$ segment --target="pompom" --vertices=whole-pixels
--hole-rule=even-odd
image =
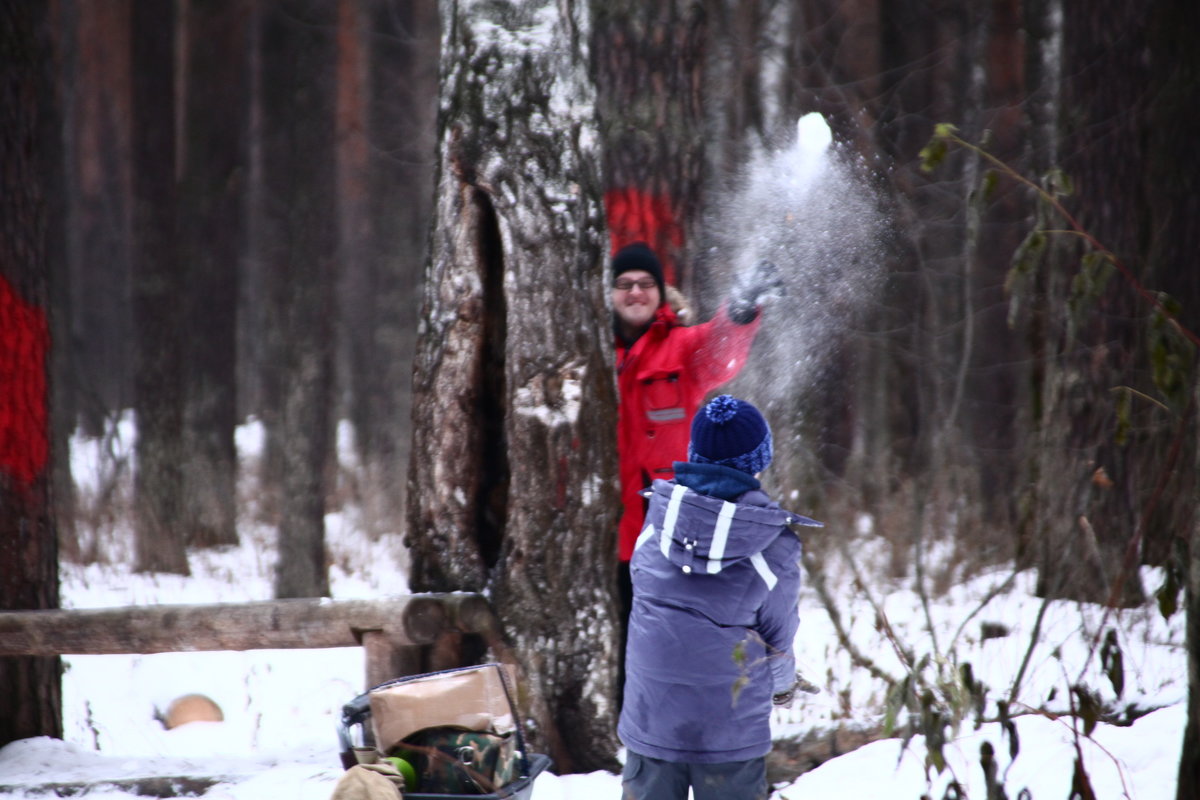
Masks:
[[[708,419],[717,424],[724,424],[731,420],[737,413],[739,407],[739,403],[737,399],[727,394],[718,396],[711,401],[705,409],[705,413]]]

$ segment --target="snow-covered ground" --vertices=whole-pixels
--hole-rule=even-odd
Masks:
[[[1009,798],[1028,788],[1033,800],[1068,797],[1078,752],[1098,798],[1173,799],[1185,716],[1186,670],[1182,613],[1164,621],[1154,607],[1108,614],[1098,607],[1061,602],[1043,605],[1032,593],[1034,576],[996,571],[959,580],[924,613],[910,582],[873,577],[870,593],[882,608],[882,617],[853,586],[843,562],[829,558],[829,582],[855,645],[888,674],[901,676],[900,658],[881,630],[883,620],[918,661],[928,656],[927,675],[956,675],[965,662],[989,692],[988,714],[995,716],[995,699],[1004,697],[1022,665],[1041,609],[1040,631],[1012,709],[1019,746],[1015,760],[999,723],[963,720],[945,751],[947,766],[941,773],[925,767],[927,749],[923,738],[880,740],[829,761],[787,785],[777,786],[773,797],[800,800],[943,797],[950,782],[958,780],[968,797],[986,797],[979,753],[984,740],[992,744]],[[357,649],[65,657],[64,740],[24,739],[0,750],[0,799],[54,796],[49,784],[165,776],[221,777],[203,797],[236,800],[269,797],[309,800],[328,799],[341,772],[334,729],[340,707],[363,689],[363,654]],[[274,551],[270,533],[246,512],[240,548],[191,555],[192,578],[130,574],[130,535],[119,523],[89,534],[103,563],[62,566],[63,607],[82,608],[155,603],[196,603],[270,599]],[[816,594],[805,588],[796,650],[800,667],[823,692],[800,697],[773,719],[779,740],[838,725],[863,728],[880,723],[886,699],[884,684],[853,666]],[[349,504],[327,518],[335,598],[403,593],[407,587],[402,548],[395,534],[371,541],[356,508]],[[1100,723],[1091,739],[1078,734],[1071,717],[1020,713],[1035,705],[1062,712],[1070,708],[1072,686],[1081,684],[1116,710],[1157,708],[1124,728]],[[606,773],[560,776],[549,772],[536,781],[533,800],[614,800],[620,796],[620,776]],[[194,723],[166,732],[153,716],[177,696],[196,692],[211,696],[225,711],[223,723]],[[871,576],[886,575],[887,550],[866,519],[857,531],[827,529],[812,535],[845,537],[861,569]],[[73,466],[85,500],[105,476],[99,443],[80,440],[73,447]],[[1117,631],[1125,682],[1120,698],[1101,667],[1098,643],[1109,629]],[[238,436],[248,475],[261,443],[259,429],[248,424]],[[131,798],[135,795],[100,785],[88,798]],[[984,639],[981,624],[1004,626],[1009,635]],[[117,449],[127,454],[133,431],[124,429]],[[981,601],[1006,580],[1011,585],[980,608]],[[1154,570],[1142,574],[1151,590],[1160,582]]]

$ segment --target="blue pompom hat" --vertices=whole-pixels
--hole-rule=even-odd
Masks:
[[[690,462],[716,464],[734,468],[753,475],[765,470],[773,458],[772,438],[769,426],[761,414],[751,403],[724,394],[716,397],[698,412],[693,419],[687,457]]]

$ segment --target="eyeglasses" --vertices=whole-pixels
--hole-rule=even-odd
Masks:
[[[648,291],[657,287],[657,282],[652,278],[647,277],[636,281],[628,279],[614,281],[613,288],[619,291],[626,292],[631,291],[636,286],[644,291]]]

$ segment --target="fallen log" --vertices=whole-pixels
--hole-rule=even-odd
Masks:
[[[160,652],[324,648],[362,646],[364,633],[379,633],[392,646],[429,645],[448,629],[469,632],[490,628],[493,623],[487,602],[474,594],[416,594],[365,600],[295,599],[240,603],[141,606],[97,609],[0,612],[0,656],[35,655],[147,654]]]

